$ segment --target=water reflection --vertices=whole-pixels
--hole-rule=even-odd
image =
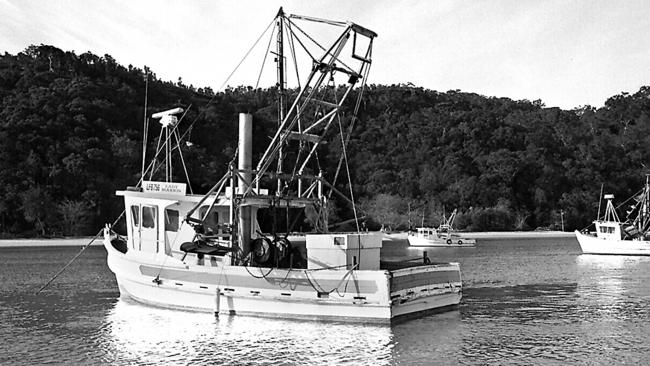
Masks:
[[[102,334],[97,341],[104,354],[104,362],[154,364],[164,360],[169,363],[200,364],[244,364],[261,365],[274,364],[367,364],[378,365],[391,364],[393,335],[390,327],[377,325],[294,321],[238,316],[224,316],[217,318],[208,313],[197,313],[147,307],[121,299],[108,314]]]
[[[644,256],[632,256],[610,255],[595,255],[584,254],[576,256],[576,263],[578,268],[587,269],[628,269],[643,263],[650,263],[650,257]]]
[[[394,343],[391,348],[392,364],[417,365],[457,365],[464,356],[460,351],[465,341],[466,333],[459,309],[448,312],[435,314],[420,318],[397,323],[392,327]]]
[[[648,283],[648,278],[650,266],[650,258],[637,256],[587,255],[581,255],[576,258],[578,285],[578,303],[582,312],[589,314],[585,317],[587,321],[619,320],[632,320],[644,318],[648,315],[647,304],[650,299],[650,287]]]

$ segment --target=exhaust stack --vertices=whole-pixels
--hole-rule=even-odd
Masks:
[[[251,184],[252,178],[252,124],[253,122],[252,115],[247,113],[240,113],[239,118],[238,162],[239,176],[237,186],[237,194],[243,194],[247,191]],[[240,207],[239,214],[238,231],[239,245],[245,255],[250,251],[251,231],[251,207],[247,206],[245,207]]]

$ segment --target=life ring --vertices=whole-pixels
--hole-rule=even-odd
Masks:
[[[446,243],[450,245],[451,243],[452,245],[452,240],[451,239],[447,239]]]
[[[459,239],[458,242],[459,245],[462,245],[463,244],[462,240]]]

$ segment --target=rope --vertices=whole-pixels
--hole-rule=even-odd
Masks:
[[[257,276],[250,272],[249,267],[250,266],[244,266],[247,272],[253,277],[259,279],[266,279],[266,277],[276,268],[269,268],[269,271],[265,274],[260,275],[262,276]],[[261,274],[262,272],[262,267],[256,267],[254,268],[259,268]]]
[[[102,228],[82,249],[56,273],[53,277],[42,286],[36,293],[37,295],[42,291],[48,286],[72,264],[77,258],[81,256],[86,249],[91,246],[94,242],[102,233],[104,229]],[[124,209],[121,214],[115,220],[111,226],[115,225],[122,217],[125,213]]]
[[[324,291],[321,285],[314,279],[312,280],[309,276],[309,272],[312,271],[326,270],[344,267],[347,267],[347,265],[338,266],[315,269],[309,270],[304,270],[305,277],[310,285],[313,289],[320,293],[326,293],[330,294],[335,291],[342,297],[343,297],[338,290],[345,279],[352,274],[354,270],[359,266],[356,264],[347,271],[338,283],[334,288],[328,291]],[[347,282],[344,291],[344,294],[347,290]]]
[[[48,286],[70,266],[77,258],[81,256],[86,249],[92,245],[97,238],[102,234],[103,228],[98,231],[98,232],[90,241],[90,242],[83,247],[77,255],[76,255],[57,272],[53,277],[36,292],[37,295],[44,290]],[[144,179],[144,176],[149,169],[152,169],[152,176],[155,171],[154,167],[155,157],[144,172],[136,185],[139,187],[142,183]],[[126,212],[124,209],[121,213],[114,221],[111,225],[111,227],[115,225],[122,217]],[[156,157],[159,154],[162,149],[161,149],[156,153]]]

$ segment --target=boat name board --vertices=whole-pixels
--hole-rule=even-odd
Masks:
[[[147,181],[143,181],[142,187],[144,192],[150,192],[171,194],[178,195],[186,195],[186,184],[184,183],[167,182]]]

